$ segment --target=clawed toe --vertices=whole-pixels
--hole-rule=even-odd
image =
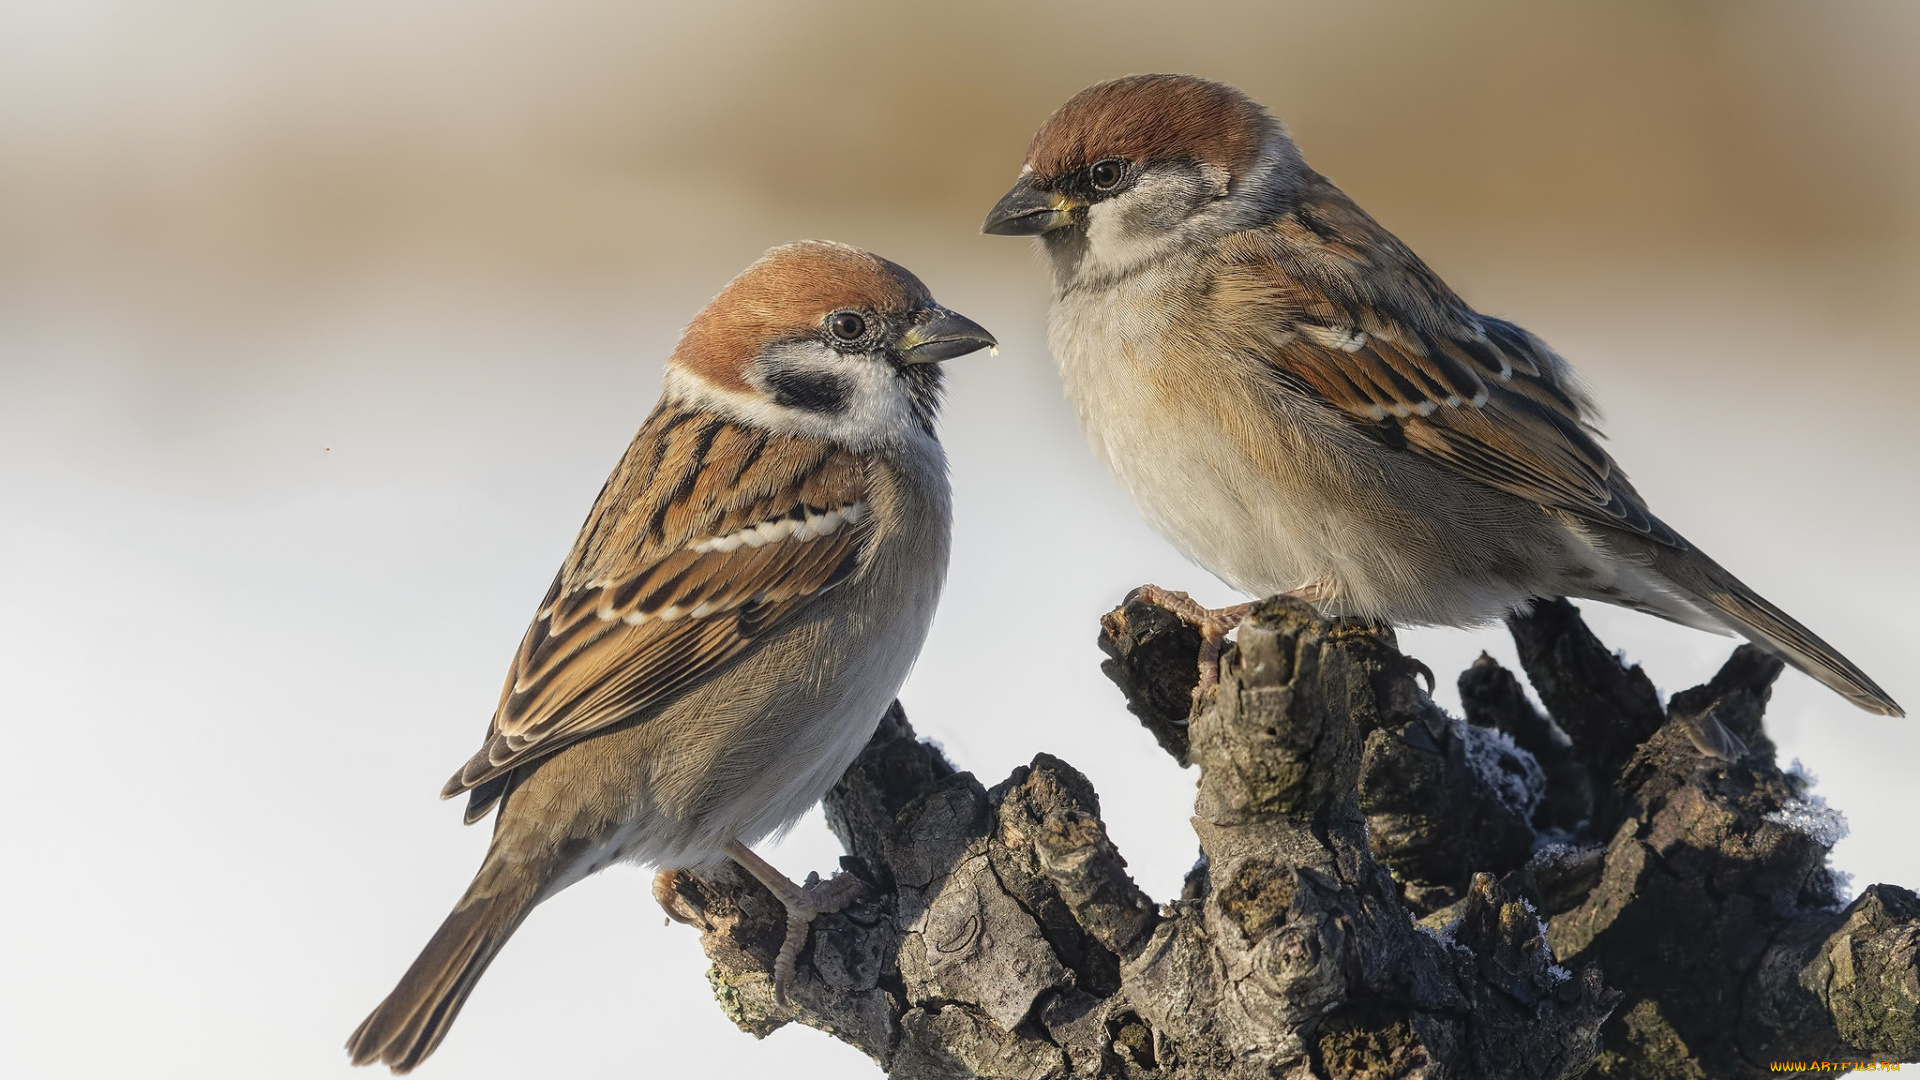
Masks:
[[[840,911],[858,899],[864,891],[866,884],[852,874],[839,874],[823,882],[817,873],[810,873],[805,884],[799,887],[797,898],[787,900],[787,932],[774,964],[774,994],[776,1003],[782,1007],[788,1006],[790,989],[796,976],[798,956],[807,943],[812,921],[819,915]]]
[[[802,891],[818,913],[827,914],[840,911],[858,900],[865,892],[866,884],[861,878],[849,873],[837,873],[830,879],[822,881],[817,873],[810,873]]]
[[[773,965],[774,1000],[782,1009],[789,1005],[789,991],[795,980],[798,956],[806,945],[811,924],[817,915],[841,910],[858,899],[865,889],[865,883],[851,874],[839,874],[823,882],[817,873],[810,874],[804,885],[797,885],[737,840],[724,845],[726,853],[773,894],[784,905],[787,915],[786,933]]]
[[[692,921],[680,908],[677,886],[680,872],[676,870],[662,870],[656,874],[652,884],[652,894],[654,899],[669,919],[683,924],[692,925]]]
[[[817,912],[805,908],[788,907],[786,933],[781,947],[775,959],[773,970],[773,989],[776,1004],[784,1008],[790,1005],[789,991],[796,977],[797,960],[808,939],[811,923]]]
[[[1151,604],[1171,612],[1185,621],[1199,627],[1206,622],[1211,612],[1185,592],[1167,589],[1150,583],[1133,588],[1122,601],[1122,607],[1137,602]]]
[[[1437,683],[1433,672],[1430,667],[1414,657],[1402,656],[1401,658],[1408,674],[1420,676],[1425,681],[1427,694],[1431,696],[1435,690]]]
[[[1247,603],[1216,609],[1206,608],[1185,593],[1147,584],[1136,588],[1127,594],[1122,606],[1138,601],[1152,604],[1167,610],[1194,627],[1202,635],[1199,659],[1199,679],[1192,693],[1192,708],[1197,711],[1207,696],[1217,688],[1220,678],[1220,658],[1227,637],[1245,617],[1252,605]]]

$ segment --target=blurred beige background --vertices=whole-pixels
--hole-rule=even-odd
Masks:
[[[1231,595],[1148,533],[1083,447],[1043,349],[1044,279],[1026,243],[975,234],[1041,118],[1081,85],[1132,71],[1185,70],[1239,83],[1287,119],[1307,154],[1479,306],[1540,331],[1586,372],[1609,412],[1613,449],[1663,516],[1852,656],[1909,706],[1920,706],[1919,484],[1920,8],[1908,2],[1720,2],[717,4],[13,0],[0,6],[0,697],[10,747],[0,897],[0,1074],[33,1078],[344,1076],[343,1038],[398,975],[463,886],[486,839],[433,793],[481,734],[510,651],[606,471],[650,406],[677,327],[732,274],[771,243],[823,235],[879,249],[1002,337],[1002,356],[956,362],[946,423],[959,515],[948,601],[904,700],[915,723],[990,783],[1043,749],[1075,761],[1100,787],[1114,834],[1149,893],[1171,896],[1191,859],[1191,781],[1157,752],[1098,673],[1094,620],[1130,586],[1151,579],[1223,602]],[[490,972],[425,1076],[876,1075],[860,1055],[813,1032],[786,1030],[759,1044],[733,1030],[709,1000],[694,933],[662,926],[640,871],[615,869],[539,910]],[[1854,825],[1835,860],[1856,882],[1920,883],[1912,826],[1916,723],[1869,718],[1792,673],[1777,691],[1770,729]],[[1597,611],[1593,623],[1671,691],[1708,677],[1730,643],[1625,613]],[[1447,679],[1483,648],[1512,657],[1502,632],[1412,631],[1402,639]],[[829,866],[837,851],[816,814],[771,854],[789,872]]]

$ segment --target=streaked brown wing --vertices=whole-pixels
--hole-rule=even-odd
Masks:
[[[871,536],[863,464],[849,451],[813,440],[778,436],[708,416],[656,411],[603,489],[572,551],[520,645],[483,749],[449,782],[442,795],[452,796],[665,700],[753,646],[756,638],[857,571]]]
[[[1331,193],[1304,205],[1270,231],[1237,238],[1226,247],[1232,259],[1215,294],[1219,304],[1264,306],[1257,323],[1285,329],[1257,346],[1280,378],[1337,406],[1379,438],[1422,455],[1499,490],[1611,527],[1628,529],[1670,545],[1683,546],[1677,535],[1649,513],[1620,468],[1600,446],[1589,406],[1570,368],[1540,340],[1513,324],[1474,313],[1398,241],[1329,186]]]

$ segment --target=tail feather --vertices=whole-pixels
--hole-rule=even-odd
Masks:
[[[1696,549],[1682,550],[1649,543],[1642,549],[1653,570],[1684,595],[1720,616],[1735,630],[1870,713],[1904,717],[1904,710],[1873,680],[1830,645]]]
[[[492,873],[486,866],[392,991],[355,1030],[346,1044],[354,1065],[386,1063],[396,1075],[409,1072],[435,1050],[492,959],[537,902],[539,885],[530,874]]]

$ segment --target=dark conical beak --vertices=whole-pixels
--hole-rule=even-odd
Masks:
[[[965,317],[935,305],[922,312],[900,340],[901,355],[907,364],[936,363],[955,358],[986,348],[997,349],[997,341],[987,330]]]
[[[1036,236],[1070,224],[1076,204],[1065,196],[1044,190],[1037,185],[1030,176],[1023,176],[992,209],[982,226],[982,233],[997,235]]]

